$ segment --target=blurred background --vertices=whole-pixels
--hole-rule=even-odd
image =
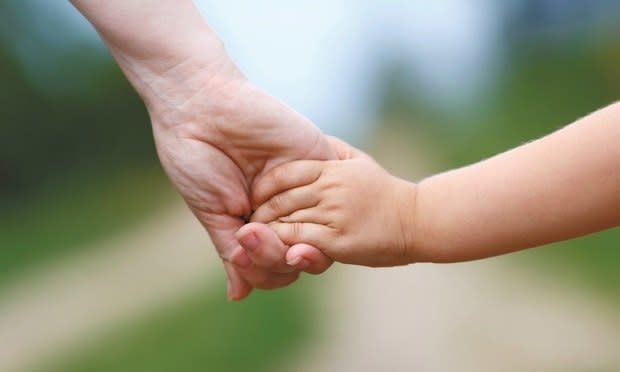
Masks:
[[[224,273],[205,233],[181,203],[159,167],[145,109],[94,32],[67,1],[7,0],[0,3],[0,324],[0,371],[452,371],[509,370],[616,371],[620,369],[620,274],[620,233],[617,229],[576,240],[485,261],[452,265],[421,265],[385,270],[337,266],[321,277],[304,277],[297,285],[273,293],[258,292],[241,304],[226,303]],[[391,1],[314,0],[249,2],[196,0],[196,4],[248,78],[313,120],[324,130],[364,148],[394,173],[413,180],[473,162],[544,135],[620,98],[620,3],[609,0],[521,0],[498,2],[489,0]]]

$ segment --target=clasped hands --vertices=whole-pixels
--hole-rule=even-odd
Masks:
[[[236,301],[248,296],[253,288],[274,289],[295,282],[300,272],[321,273],[334,261],[371,266],[390,266],[418,262],[457,262],[488,257],[575,237],[618,226],[618,152],[617,141],[620,104],[612,104],[551,135],[473,165],[427,178],[416,185],[393,177],[367,155],[338,140],[325,136],[307,119],[249,83],[228,56],[217,35],[208,27],[192,0],[70,0],[96,28],[134,88],[144,100],[152,122],[155,143],[163,168],[194,214],[209,233],[229,277],[228,297]]]
[[[364,213],[376,208],[367,201],[382,201],[377,196],[382,185],[367,185],[367,190],[346,190],[349,184],[341,183],[342,187],[330,188],[330,178],[317,177],[321,173],[328,175],[343,161],[353,166],[365,163],[366,174],[379,171],[371,160],[342,142],[326,137],[313,123],[250,83],[233,63],[216,34],[206,24],[192,1],[159,0],[146,2],[113,0],[102,2],[71,0],[96,28],[130,82],[144,101],[150,117],[157,151],[164,170],[193,213],[208,232],[219,255],[222,259],[229,279],[228,297],[233,300],[243,299],[255,288],[272,289],[288,285],[297,279],[301,271],[320,273],[327,269],[335,258],[350,262],[359,261],[348,254],[360,241],[343,239],[358,231],[373,231],[359,224],[371,226],[372,222],[367,220],[352,221],[345,219],[325,221],[332,230],[324,230],[315,213],[336,218],[348,216],[341,207],[347,205],[349,212]],[[324,163],[308,163],[308,169],[296,160],[337,161]],[[286,195],[297,195],[297,189],[304,191],[299,204]],[[397,210],[381,213],[377,209],[372,215],[387,217]],[[387,208],[399,207],[404,203],[387,201]],[[386,227],[385,220],[372,229]],[[290,214],[294,208],[301,211]],[[252,222],[246,223],[251,214]]]
[[[172,181],[198,219],[208,231],[223,262],[229,278],[228,297],[233,300],[244,299],[253,288],[273,289],[289,285],[297,279],[301,271],[316,274],[325,271],[334,260],[373,266],[397,265],[409,262],[408,241],[402,228],[400,218],[410,213],[415,189],[413,185],[389,175],[368,156],[339,140],[325,136],[309,121],[252,85],[239,75],[223,83],[217,79],[197,83],[185,80],[185,87],[197,87],[182,104],[160,111],[166,105],[149,106],[160,160]],[[251,214],[251,223],[245,223]]]

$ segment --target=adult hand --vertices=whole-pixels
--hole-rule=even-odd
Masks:
[[[288,249],[266,225],[254,224],[236,234],[252,211],[252,204],[249,195],[254,181],[279,164],[297,159],[326,159],[336,157],[325,136],[311,123],[273,98],[260,91],[237,74],[223,81],[221,73],[217,79],[199,83],[179,84],[178,89],[196,88],[190,99],[175,107],[150,107],[158,153],[168,175],[191,209],[208,231],[225,265],[229,278],[229,298],[240,299],[248,295],[252,287],[271,289],[288,285],[297,279],[300,271],[286,264],[285,254]],[[324,271],[332,262],[321,253],[305,244],[294,248],[310,258],[309,265],[297,267],[315,274]],[[249,255],[240,248],[236,236],[249,251]]]
[[[254,263],[237,242],[235,234],[252,211],[249,195],[253,182],[278,164],[297,159],[326,159],[335,157],[326,139],[314,125],[297,113],[255,87],[246,80],[228,57],[218,38],[207,26],[191,0],[108,0],[104,1],[72,0],[73,4],[90,20],[108,46],[125,74],[145,102],[152,121],[156,145],[163,166],[173,183],[194,213],[210,234],[229,275],[229,298],[237,300],[246,297],[253,287],[269,289],[287,285],[298,277],[299,271],[287,265],[284,256],[287,248],[266,225],[254,225],[248,233],[240,232],[239,238],[246,243],[256,241],[272,255]],[[326,269],[332,261],[310,246],[301,246],[302,250],[315,258],[315,266],[307,269],[316,272]]]

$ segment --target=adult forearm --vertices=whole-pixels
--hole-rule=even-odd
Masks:
[[[620,223],[620,149],[620,104],[615,104],[594,113],[551,135],[474,165],[429,178],[419,185],[416,212],[419,217],[418,241],[432,261],[460,261],[487,257],[575,237],[616,226]]]
[[[192,89],[173,89],[172,84],[185,84],[191,88],[191,84],[201,84],[215,77],[222,71],[229,74],[233,68],[218,37],[206,24],[194,4],[192,0],[108,0],[104,1],[84,0],[70,0],[94,26],[108,46],[120,66],[132,84],[148,105],[160,101],[175,105],[188,97],[178,96],[182,91],[191,96]]]

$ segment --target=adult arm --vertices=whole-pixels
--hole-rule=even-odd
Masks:
[[[72,0],[73,4],[89,19],[104,40],[123,71],[146,104],[152,123],[156,146],[164,169],[193,212],[210,234],[229,276],[229,299],[240,299],[248,295],[253,287],[269,289],[287,285],[297,279],[298,271],[286,265],[284,255],[287,248],[267,226],[254,226],[252,231],[261,237],[260,246],[272,253],[253,263],[234,236],[252,210],[248,195],[255,179],[278,164],[302,158],[319,159],[333,158],[334,154],[324,136],[311,122],[249,83],[230,60],[217,36],[206,24],[191,0]],[[317,259],[313,271],[325,270],[331,262],[310,246],[303,248]]]

